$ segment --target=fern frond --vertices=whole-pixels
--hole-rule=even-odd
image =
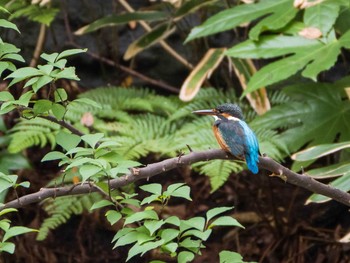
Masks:
[[[10,136],[11,140],[8,149],[10,153],[16,153],[33,146],[38,146],[43,147],[49,143],[53,148],[56,144],[55,134],[61,127],[57,124],[41,118],[35,118],[28,120],[23,119],[13,127],[10,131],[11,132]]]
[[[192,166],[200,173],[209,177],[212,189],[211,193],[215,191],[225,183],[230,175],[233,173],[237,173],[241,171],[242,171],[242,165],[235,161],[225,160],[214,160],[206,162],[201,162],[194,165]]]
[[[48,199],[45,203],[44,208],[50,217],[45,219],[40,228],[37,236],[37,240],[44,240],[47,236],[50,230],[56,229],[61,225],[65,223],[74,215],[78,215],[83,213],[86,209],[87,211],[91,208],[92,204],[102,199],[101,195],[98,193],[92,193],[88,195],[74,196],[70,196],[58,197],[54,199]]]

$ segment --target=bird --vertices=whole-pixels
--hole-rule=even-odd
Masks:
[[[252,173],[257,174],[259,170],[258,166],[259,160],[259,144],[255,134],[244,120],[243,114],[241,108],[236,104],[228,103],[224,103],[213,109],[199,110],[193,111],[194,114],[205,115],[210,115],[214,117],[215,121],[213,127],[214,134],[221,148],[227,152],[231,153],[234,156],[239,159],[245,160],[248,168]]]

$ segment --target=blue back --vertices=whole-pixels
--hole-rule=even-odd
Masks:
[[[215,122],[215,124],[218,128],[220,135],[228,147],[231,153],[236,157],[245,159],[249,170],[256,174],[258,173],[258,165],[259,159],[258,160],[259,152],[259,148],[258,141],[254,133],[244,121],[240,120],[236,121],[226,119],[222,119]]]

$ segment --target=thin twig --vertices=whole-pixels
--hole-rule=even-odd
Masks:
[[[215,149],[199,152],[192,152],[186,155],[182,156],[180,160],[176,157],[164,160],[160,162],[154,163],[142,168],[138,168],[138,173],[131,172],[121,177],[109,181],[112,189],[119,188],[139,180],[148,178],[182,166],[189,165],[197,162],[218,159],[231,159],[233,156],[230,156],[224,151],[220,149]],[[284,174],[287,182],[291,184],[299,186],[312,192],[324,195],[333,199],[347,206],[350,206],[350,194],[330,186],[319,182],[308,176],[295,173],[268,157],[259,157],[259,168],[267,170],[275,174]],[[40,202],[44,199],[55,196],[62,196],[84,194],[99,191],[96,186],[85,183],[76,186],[73,190],[70,186],[54,188],[43,188],[37,192],[20,197],[18,200],[13,200],[5,204],[1,209],[13,207],[14,208],[22,207],[32,203]]]
[[[73,126],[67,122],[66,122],[63,120],[59,120],[52,116],[48,115],[39,115],[41,116],[37,116],[37,117],[48,120],[57,124],[58,124],[63,127],[67,129],[73,133],[79,136],[81,136],[86,135],[80,131]]]

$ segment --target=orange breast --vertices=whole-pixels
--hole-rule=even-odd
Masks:
[[[220,147],[227,152],[230,152],[229,148],[223,139],[219,130],[218,129],[218,128],[215,124],[213,127],[214,134],[218,143],[219,143]]]

